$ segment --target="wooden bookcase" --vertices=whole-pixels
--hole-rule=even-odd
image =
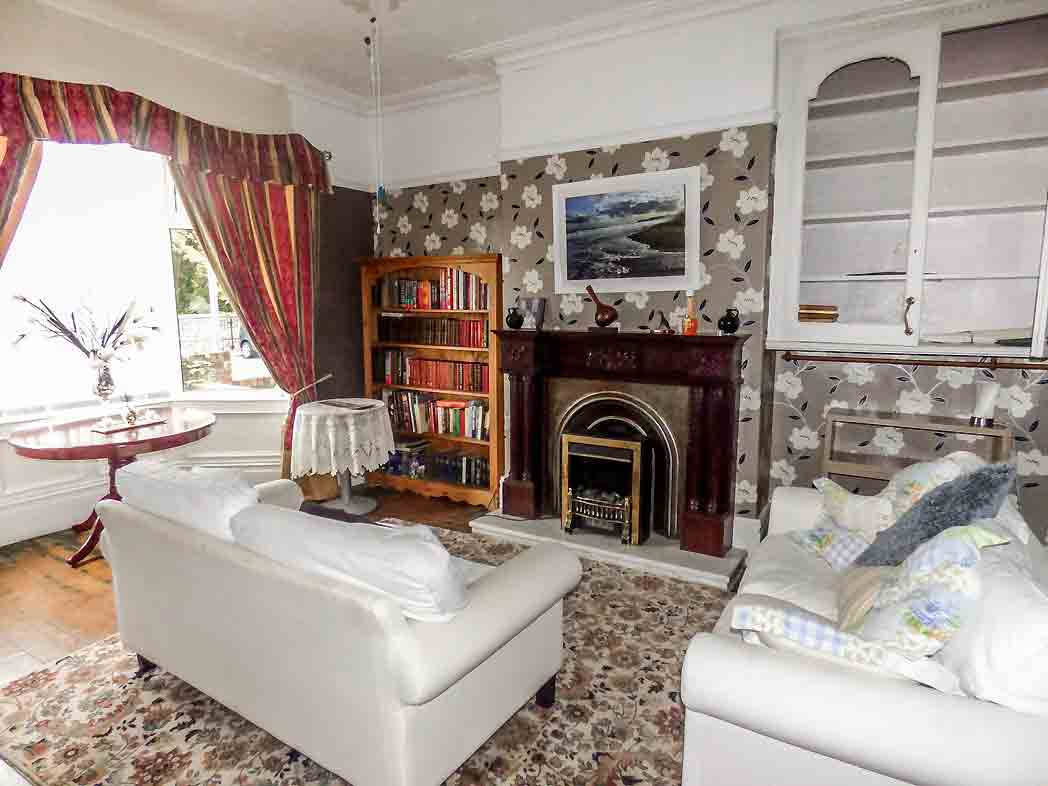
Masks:
[[[497,254],[482,255],[367,258],[361,263],[365,396],[382,400],[384,391],[413,391],[445,399],[480,400],[488,404],[488,438],[482,439],[431,432],[402,432],[393,427],[398,441],[415,437],[429,441],[434,449],[487,458],[489,483],[482,487],[426,478],[414,478],[382,472],[369,473],[368,482],[374,485],[488,507],[496,506],[504,455],[502,371],[500,367],[498,341],[495,330],[502,325],[501,256]],[[481,393],[402,384],[386,383],[382,370],[375,365],[376,355],[386,349],[405,351],[415,358],[485,364],[488,372],[488,391]],[[460,271],[474,275],[488,286],[489,297],[486,309],[457,309],[405,307],[392,302],[389,282],[396,279],[432,280],[439,277],[442,271]],[[379,341],[379,323],[384,315],[405,319],[488,320],[487,347],[437,345],[428,343],[388,341]]]

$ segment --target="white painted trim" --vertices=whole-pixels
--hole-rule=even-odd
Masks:
[[[95,477],[72,480],[49,481],[22,488],[21,490],[5,493],[0,508],[0,512],[5,512],[12,509],[50,500],[59,499],[88,490],[97,491],[100,498],[105,491],[108,481],[100,472]]]
[[[190,453],[178,456],[170,460],[175,464],[186,467],[198,467],[277,470],[281,469],[282,455],[280,451],[223,451]]]
[[[601,43],[677,26],[686,22],[745,10],[771,4],[775,0],[711,0],[700,4],[692,0],[650,0],[633,6],[586,16],[564,24],[548,27],[523,35],[453,53],[449,58],[460,62],[495,61],[499,75],[509,70],[521,70],[558,52]]]
[[[631,129],[612,134],[604,134],[597,136],[566,138],[557,138],[534,145],[518,148],[504,148],[499,151],[500,160],[508,161],[580,150],[598,148],[605,145],[621,145],[652,141],[664,138],[698,134],[724,130],[729,128],[778,122],[778,115],[774,108],[769,107],[764,109],[715,117],[706,117],[680,123],[645,126]]]
[[[333,186],[350,189],[370,194],[374,194],[376,189],[374,184],[344,178],[333,174],[331,179]]]
[[[500,175],[500,166],[497,162],[492,165],[478,168],[434,173],[414,176],[401,181],[395,181],[386,187],[391,190],[401,189],[432,185],[442,183],[449,183],[456,180],[467,180],[481,178],[494,177]]]
[[[97,500],[105,493],[106,482],[101,480],[92,485],[87,485],[58,494],[45,495],[16,504],[6,504],[0,507],[0,547],[64,530],[80,520],[86,519]]]

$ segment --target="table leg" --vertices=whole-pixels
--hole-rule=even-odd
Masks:
[[[67,559],[67,564],[74,568],[78,568],[96,548],[104,528],[103,522],[96,512],[92,511],[91,515],[83,522],[72,527],[73,531],[80,533],[90,530],[90,534],[77,551]],[[120,501],[122,498],[117,489],[115,476],[118,469],[131,463],[135,460],[134,456],[125,458],[109,458],[109,491],[100,500],[113,500]]]
[[[352,476],[348,470],[340,474],[340,496],[337,502],[337,507],[345,512],[357,515],[365,515],[373,511],[378,505],[376,499],[352,494]]]

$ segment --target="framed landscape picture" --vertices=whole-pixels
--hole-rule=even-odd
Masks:
[[[701,205],[698,167],[553,185],[555,293],[582,293],[588,285],[598,292],[661,291],[696,289],[699,285]]]

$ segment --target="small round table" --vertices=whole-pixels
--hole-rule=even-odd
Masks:
[[[98,418],[43,425],[16,432],[8,440],[18,456],[46,460],[88,460],[107,459],[109,467],[109,491],[102,499],[120,500],[115,477],[117,469],[133,462],[139,455],[186,445],[204,438],[209,434],[215,422],[215,415],[200,410],[174,406],[151,408],[165,423],[140,427],[103,435],[92,430]],[[93,511],[85,521],[72,527],[75,532],[90,531],[90,535],[77,552],[66,560],[73,568],[78,567],[96,547],[104,527],[100,517]]]
[[[378,505],[374,499],[352,495],[352,477],[376,470],[388,462],[394,450],[394,439],[388,410],[381,400],[362,398],[338,398],[304,404],[297,409],[292,444],[291,476],[295,478],[310,474],[340,475],[341,496],[339,508],[360,516],[370,512]]]

